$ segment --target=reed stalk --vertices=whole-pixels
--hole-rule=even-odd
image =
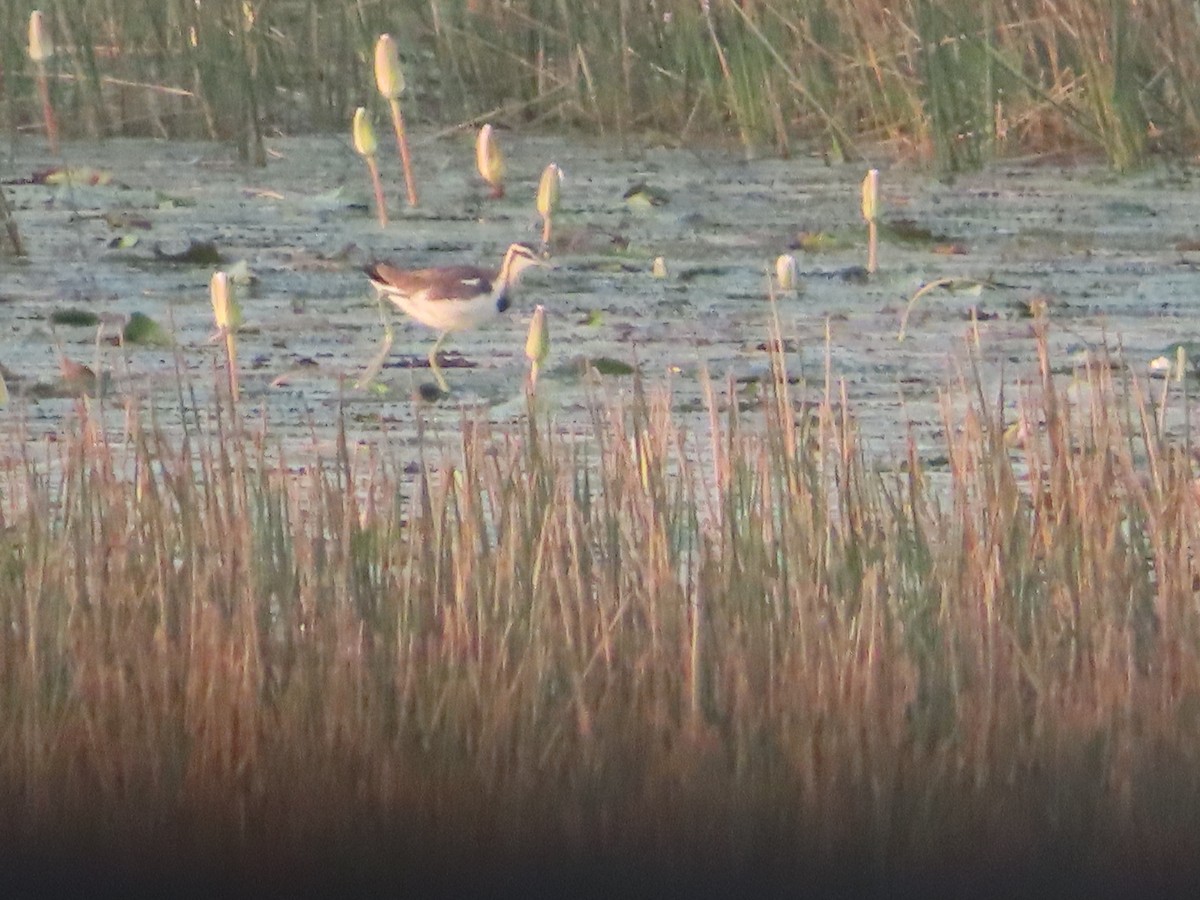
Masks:
[[[759,404],[741,406],[736,385],[706,383],[708,427],[689,431],[675,415],[670,391],[635,384],[626,399],[595,402],[587,433],[560,434],[534,403],[514,425],[467,418],[447,445],[425,430],[416,463],[393,457],[394,442],[361,449],[342,427],[328,456],[286,448],[244,427],[236,407],[181,411],[169,428],[133,399],[115,432],[98,406],[80,403],[59,442],[34,451],[18,424],[7,439],[12,464],[0,470],[0,615],[3,621],[0,820],[23,823],[9,850],[86,856],[127,871],[216,872],[310,886],[350,865],[359,877],[450,877],[430,862],[465,846],[492,848],[477,862],[483,879],[535,859],[546,873],[570,861],[619,858],[674,877],[737,865],[765,820],[783,829],[755,853],[757,871],[774,876],[803,860],[806,872],[852,876],[833,860],[871,860],[873,885],[940,876],[941,868],[996,859],[1032,878],[1027,853],[1050,840],[1088,863],[1073,878],[1112,876],[1105,850],[1147,834],[1193,863],[1200,771],[1186,754],[1200,736],[1190,697],[1200,689],[1193,539],[1200,529],[1191,465],[1138,385],[1118,383],[1110,365],[1083,372],[1092,402],[1057,382],[1042,328],[1037,375],[1012,406],[991,407],[976,374],[955,387],[974,402],[946,405],[941,463],[913,444],[895,466],[869,461],[833,369],[821,385],[790,384],[784,355],[774,353]],[[80,843],[44,842],[68,820]],[[1031,424],[1012,445],[1002,415]],[[1181,404],[1185,386],[1168,381],[1164,404]],[[1111,865],[1125,870],[1142,858],[1133,850]]]

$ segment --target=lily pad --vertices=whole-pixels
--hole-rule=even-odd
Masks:
[[[880,228],[880,236],[884,239],[903,244],[923,246],[939,244],[954,244],[954,238],[933,231],[929,228],[919,224],[914,220],[906,218],[897,218],[882,222]]]
[[[837,237],[827,232],[819,231],[800,231],[789,245],[789,249],[798,249],[808,253],[814,253],[827,252],[847,248],[850,244],[845,240]]]
[[[197,202],[195,199],[191,198],[172,195],[156,190],[155,197],[159,209],[168,209],[192,207],[196,206]]]
[[[96,327],[99,323],[99,316],[90,311],[76,308],[68,308],[52,311],[49,317],[51,324],[73,327]]]
[[[122,333],[123,341],[127,343],[151,346],[170,346],[173,342],[171,337],[165,329],[148,316],[140,312],[133,312]]]
[[[422,382],[418,388],[418,393],[421,400],[428,403],[434,403],[448,395],[436,384],[432,382]]]
[[[623,199],[631,208],[645,209],[666,205],[669,201],[669,196],[666,191],[643,182],[637,182],[624,192]]]
[[[586,367],[596,372],[602,376],[627,376],[636,373],[635,367],[621,360],[609,357],[597,357],[585,360]]]
[[[130,249],[139,243],[139,235],[127,233],[113,238],[108,242],[107,246],[109,249],[120,250]]]

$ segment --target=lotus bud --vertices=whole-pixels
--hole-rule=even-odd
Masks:
[[[667,267],[664,257],[660,256],[654,259],[652,266],[652,276],[656,278],[666,278],[668,274]]]
[[[236,400],[239,394],[238,368],[235,333],[236,325],[235,318],[237,314],[232,298],[228,275],[222,271],[217,271],[212,277],[210,284],[211,301],[218,330],[224,339],[227,361],[230,395]]]
[[[352,131],[354,146],[357,153],[365,157],[375,157],[377,150],[377,141],[373,126],[364,107],[358,107],[354,113]]]
[[[54,55],[54,46],[47,32],[43,13],[37,9],[30,13],[29,24],[29,45],[28,50],[31,60],[37,63],[44,63]]]
[[[397,46],[390,34],[382,34],[376,42],[374,56],[374,71],[377,87],[380,93],[390,100],[399,98],[405,87],[403,71],[400,64]]]
[[[549,218],[558,207],[560,198],[560,188],[563,176],[560,168],[552,162],[544,169],[540,181],[536,201],[537,212],[544,218]]]
[[[877,219],[878,210],[879,169],[870,169],[862,183],[862,215],[865,221],[873,222]]]
[[[795,291],[798,280],[798,269],[795,257],[790,254],[783,254],[778,257],[775,264],[775,271],[777,284],[780,290],[787,291]]]
[[[492,187],[492,196],[498,198],[503,196],[504,192],[503,182],[505,171],[505,166],[502,154],[495,136],[493,127],[489,124],[485,124],[480,130],[477,140],[476,151],[477,167],[484,181]]]
[[[542,241],[543,250],[548,253],[551,240],[552,224],[553,215],[559,204],[562,170],[555,164],[551,163],[543,171],[539,184],[536,200],[536,207],[543,220]]]
[[[387,99],[397,141],[397,148],[404,174],[408,205],[413,208],[418,205],[418,198],[399,97],[405,88],[405,82],[396,44],[389,34],[381,34],[376,43],[374,57],[374,72],[378,90]],[[386,214],[381,214],[381,220],[386,218]]]
[[[375,157],[377,149],[377,141],[372,124],[364,107],[357,107],[353,119],[352,134],[355,150],[364,158],[372,185],[378,221],[381,227],[386,227],[388,219],[385,196]]]
[[[215,321],[218,329],[227,329],[231,327],[232,318],[231,311],[229,278],[225,271],[218,271],[213,274],[210,283],[210,292]]]
[[[868,229],[868,254],[867,269],[868,273],[873,274],[877,271],[878,263],[878,240],[877,219],[879,202],[878,198],[879,186],[879,172],[876,168],[869,170],[862,183],[862,214],[867,223]]]
[[[30,13],[29,24],[29,55],[36,68],[36,81],[48,143],[52,154],[58,155],[59,149],[57,123],[53,108],[46,68],[46,63],[54,53],[53,43],[48,35],[42,11],[35,10]]]
[[[525,350],[527,358],[536,365],[543,364],[548,355],[550,344],[550,339],[544,306],[538,305],[535,309],[530,325]]]
[[[524,352],[531,363],[530,380],[531,385],[536,387],[539,371],[548,356],[550,345],[549,329],[546,321],[545,308],[539,304],[535,309],[530,325]]]

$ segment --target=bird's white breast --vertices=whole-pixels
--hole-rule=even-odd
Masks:
[[[426,326],[439,331],[458,331],[474,328],[498,314],[496,302],[490,293],[467,299],[429,298],[429,290],[423,290],[408,296],[389,293],[388,297],[399,309]]]

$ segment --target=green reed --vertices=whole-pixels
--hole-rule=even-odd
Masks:
[[[558,0],[437,0],[405,6],[374,2],[295,0],[274,3],[81,0],[54,6],[49,21],[60,49],[54,64],[56,98],[80,134],[153,134],[238,139],[250,157],[270,130],[338,129],[369,96],[371,46],[380,32],[396,34],[414,89],[418,117],[443,123],[493,117],[614,132],[734,138],[752,152],[790,153],[795,140],[813,141],[833,156],[861,154],[859,146],[883,139],[895,152],[925,154],[950,169],[974,166],[996,152],[1094,147],[1122,169],[1137,164],[1154,148],[1186,151],[1197,139],[1200,74],[1194,51],[1200,27],[1188,0],[1168,0],[1150,9],[1118,1],[1052,3],[1047,0],[914,0],[898,5],[872,0],[741,0],[569,3]],[[20,39],[33,0],[8,0],[0,5],[6,98],[17,126],[34,127],[34,94]]]

